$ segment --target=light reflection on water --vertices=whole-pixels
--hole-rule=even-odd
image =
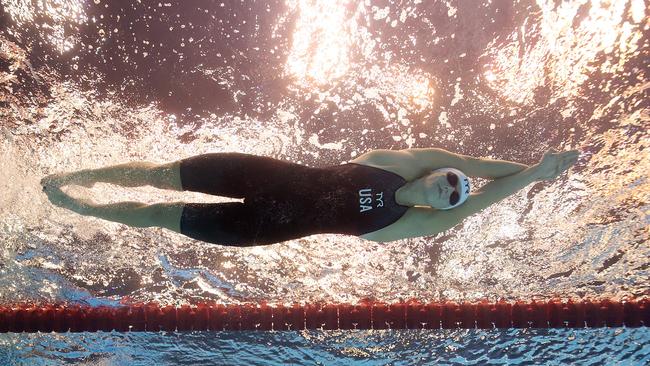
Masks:
[[[542,87],[551,89],[550,103],[560,98],[577,97],[581,90],[580,86],[589,79],[589,75],[597,71],[608,74],[630,75],[623,67],[629,59],[635,55],[643,40],[640,28],[644,26],[645,8],[641,1],[577,1],[560,3],[556,8],[553,1],[538,0],[537,4],[540,10],[524,20],[523,24],[509,35],[504,45],[497,44],[497,39],[491,46],[488,52],[496,52],[493,65],[489,65],[485,75],[491,81],[491,87],[501,91],[501,95],[517,103],[532,103],[536,89]],[[602,55],[608,56],[604,63],[595,64]],[[618,58],[615,63],[612,57]]]
[[[648,242],[649,150],[647,9],[643,1],[518,2],[513,4],[433,2],[376,5],[369,2],[331,1],[201,4],[194,7],[165,3],[116,5],[110,2],[32,2],[4,0],[0,38],[0,129],[2,136],[0,223],[0,301],[72,301],[92,304],[155,300],[165,304],[206,300],[230,302],[356,301],[361,298],[446,300],[635,297],[648,295]],[[205,152],[238,151],[282,158],[314,166],[341,163],[373,148],[441,147],[464,154],[535,163],[549,146],[579,149],[585,153],[571,174],[551,183],[534,184],[440,236],[381,244],[335,235],[320,235],[267,247],[229,248],[196,242],[162,229],[133,229],[54,208],[41,193],[38,181],[46,174],[138,160],[164,162]],[[91,190],[75,187],[69,192],[98,202],[183,200],[220,202],[228,199],[197,194],[168,192],[146,187],[130,190],[99,183]],[[459,345],[447,345],[449,333],[418,334],[410,342],[415,344],[436,336],[449,350],[423,356],[431,360],[471,346],[487,333],[464,334]],[[137,354],[140,335],[104,335],[107,349],[120,342],[135,342],[124,360]],[[362,345],[335,354],[336,359],[372,357],[372,346]],[[55,336],[5,336],[4,344],[42,343]],[[94,335],[59,336],[72,345],[96,340]],[[566,333],[557,332],[559,353],[579,346],[559,340]],[[343,334],[317,340],[322,347],[348,336]],[[499,359],[509,347],[497,345],[489,359]],[[624,331],[625,343],[648,334]],[[545,334],[531,340],[532,350],[548,341]],[[512,333],[514,343],[523,335]],[[637,352],[648,357],[647,347]]]

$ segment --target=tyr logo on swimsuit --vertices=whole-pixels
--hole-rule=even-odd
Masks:
[[[377,208],[384,207],[383,196],[383,192],[375,193],[374,198],[375,205],[373,208],[373,194],[371,188],[367,188],[359,190],[359,195],[360,211],[358,212],[363,212],[371,210],[375,207]]]

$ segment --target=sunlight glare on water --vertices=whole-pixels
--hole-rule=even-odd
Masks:
[[[322,1],[312,2],[292,2],[287,4],[290,12],[297,11],[299,16],[295,24],[295,30],[293,34],[291,50],[286,65],[287,70],[290,74],[299,78],[312,80],[319,85],[328,84],[345,74],[348,70],[350,65],[350,55],[352,43],[352,32],[356,30],[357,26],[354,15],[348,17],[346,13],[348,5],[352,5],[351,1]]]
[[[559,98],[575,97],[580,87],[594,71],[610,74],[623,73],[623,67],[628,59],[636,54],[642,40],[642,26],[646,25],[643,16],[645,9],[642,1],[633,1],[629,4],[624,1],[581,1],[563,2],[556,8],[553,1],[537,0],[541,14],[535,14],[526,19],[521,27],[508,36],[508,45],[490,49],[496,51],[494,64],[489,66],[485,76],[491,83],[491,87],[502,91],[504,96],[517,103],[531,103],[536,89],[546,85],[550,80],[552,92],[550,103]],[[609,61],[600,64],[599,68],[593,63],[600,54],[615,54],[619,60],[614,64]],[[625,8],[630,8],[631,21],[623,21]],[[536,38],[532,48],[527,38]],[[542,17],[540,22],[528,21],[538,17]]]
[[[411,113],[421,113],[432,105],[434,93],[431,76],[422,70],[391,60],[392,52],[383,52],[378,38],[374,38],[368,28],[373,21],[390,22],[389,7],[381,8],[362,2],[356,3],[348,1],[289,2],[289,14],[297,10],[298,18],[292,38],[292,43],[286,66],[288,74],[297,78],[295,92],[308,99],[313,97],[320,105],[313,114],[317,114],[330,103],[334,103],[339,111],[348,111],[364,104],[372,104],[388,123],[395,121],[401,124],[400,133],[391,137],[396,141],[403,141],[411,148],[417,139],[410,130],[411,122],[406,116]],[[416,17],[413,6],[402,9],[399,18],[389,23],[394,28],[398,22],[403,23],[410,17]],[[391,112],[385,107],[386,103],[397,111]],[[415,46],[416,42],[412,37],[410,43]],[[356,150],[351,157],[358,155]],[[317,96],[313,95],[315,87]]]

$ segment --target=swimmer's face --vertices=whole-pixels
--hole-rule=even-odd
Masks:
[[[447,208],[457,203],[459,199],[460,185],[460,180],[456,174],[448,172],[434,172],[424,178],[424,183],[427,201],[430,206],[437,209]]]

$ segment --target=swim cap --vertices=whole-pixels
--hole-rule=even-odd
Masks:
[[[436,173],[439,172],[444,173],[451,172],[457,175],[461,184],[461,190],[457,193],[459,193],[460,197],[459,201],[454,205],[446,208],[440,208],[440,210],[448,210],[456,207],[460,205],[466,201],[470,194],[471,187],[470,182],[468,178],[464,173],[457,169],[453,168],[440,168],[442,169],[437,169],[432,172]]]

